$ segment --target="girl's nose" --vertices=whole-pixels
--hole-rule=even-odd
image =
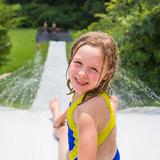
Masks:
[[[78,73],[79,76],[82,77],[82,78],[87,76],[87,74],[85,70],[86,69],[81,69]]]

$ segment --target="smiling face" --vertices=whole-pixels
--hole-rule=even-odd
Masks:
[[[88,45],[84,45],[78,49],[71,62],[68,71],[68,78],[69,78],[74,91],[79,95],[85,94],[87,92],[97,87],[104,78],[107,69],[105,64],[103,68],[103,58],[102,54],[101,49]]]

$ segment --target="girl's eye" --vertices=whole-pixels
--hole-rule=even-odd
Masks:
[[[74,61],[74,63],[78,65],[82,65],[83,64],[79,61]]]
[[[97,72],[98,74],[98,70],[95,68],[93,67],[89,69],[93,72]]]

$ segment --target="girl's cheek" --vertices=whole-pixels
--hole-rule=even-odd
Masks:
[[[68,74],[69,78],[74,74],[76,69],[74,69],[76,68],[72,65],[71,64],[68,70]]]
[[[89,76],[91,80],[95,81],[96,83],[99,79],[99,76],[96,74],[90,74]]]
[[[71,73],[73,73],[75,69],[73,66],[70,66],[69,71]]]
[[[71,62],[69,69],[72,70],[75,68],[75,65],[72,63]]]

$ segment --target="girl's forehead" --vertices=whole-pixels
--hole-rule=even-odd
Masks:
[[[94,66],[99,68],[100,66],[100,69],[104,62],[104,59],[100,48],[96,47],[94,47],[87,45],[86,45],[82,46],[82,47],[78,49],[73,58],[73,60],[77,60],[84,61],[82,62],[90,66]]]
[[[84,58],[82,57],[87,58],[95,58],[102,59],[102,52],[100,48],[91,46],[89,45],[85,45],[81,47],[80,47],[76,52],[74,57],[79,57]]]

